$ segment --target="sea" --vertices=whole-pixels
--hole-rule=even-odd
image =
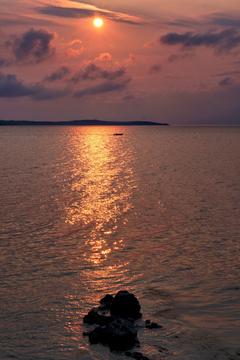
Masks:
[[[112,351],[102,344],[91,344],[83,333],[92,330],[91,326],[83,323],[83,316],[99,304],[99,300],[107,294],[115,295],[119,290],[127,290],[136,296],[141,306],[142,319],[137,319],[139,346],[130,351],[138,352],[152,360],[226,360],[240,359],[240,127],[216,126],[120,126],[1,126],[0,131],[0,185],[1,189],[0,232],[0,359],[49,360],[127,360],[126,352]],[[145,326],[146,319],[157,322],[162,328],[148,330]],[[116,132],[124,135],[114,136]]]

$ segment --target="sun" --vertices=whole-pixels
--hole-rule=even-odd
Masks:
[[[101,27],[103,25],[103,21],[99,18],[96,18],[94,21],[94,25],[97,27]]]

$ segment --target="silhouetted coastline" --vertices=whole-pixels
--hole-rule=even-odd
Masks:
[[[159,123],[148,121],[122,121],[124,122],[116,121],[106,121],[98,120],[94,119],[96,120],[83,120],[61,121],[40,121],[18,120],[0,120],[0,126],[27,126],[31,125],[46,126],[145,126],[149,125],[152,126],[156,126],[160,125],[169,126],[169,124],[165,123]]]

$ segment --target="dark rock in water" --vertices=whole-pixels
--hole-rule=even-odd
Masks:
[[[146,323],[146,328],[151,329],[162,328],[162,326],[154,322],[149,322],[151,323]]]
[[[149,358],[148,358],[140,353],[141,352],[128,352],[130,351],[126,352],[125,354],[127,357],[131,357],[138,360],[149,360]]]
[[[84,316],[83,321],[83,322],[91,325],[96,324],[103,326],[108,324],[112,322],[115,319],[111,316],[107,316],[98,314],[98,310],[93,308],[88,314]]]
[[[89,332],[84,332],[83,331],[82,336],[86,337],[84,336],[89,336]]]
[[[105,304],[100,304],[100,306],[98,308],[99,311],[101,311],[101,313],[105,313],[109,311],[109,307]]]
[[[99,315],[100,316],[97,311],[97,310],[93,308],[88,314],[84,316],[83,321],[85,323],[87,323],[91,325],[93,324],[97,324],[99,319]]]
[[[141,317],[142,315],[140,312],[141,307],[136,297],[132,294],[131,294],[127,291],[119,291],[114,298],[110,307],[110,311],[111,315],[116,316],[118,316],[124,318],[132,318],[137,319]]]
[[[110,324],[113,320],[114,322],[114,317],[110,316],[108,316],[100,315],[99,322],[97,323],[101,326],[104,326]]]
[[[108,307],[106,308],[110,309],[110,307],[112,304],[113,300],[113,296],[108,294],[106,295],[105,296],[105,297],[100,300],[100,304],[103,306]]]
[[[137,335],[137,331],[133,323],[123,319],[118,318],[105,327],[98,327],[89,333],[89,341],[92,343],[101,343],[105,344],[109,346],[111,350],[120,350],[122,351],[130,348],[138,343]]]
[[[100,343],[104,343],[104,338],[103,331],[104,333],[104,328],[100,326],[99,326],[94,329],[94,330],[89,333],[89,339],[90,343],[95,344]]]
[[[119,319],[117,319],[113,321],[113,322],[106,326],[104,333],[105,336],[111,349],[118,350],[125,350],[137,344],[138,344],[137,333],[137,331],[133,323],[127,320]]]

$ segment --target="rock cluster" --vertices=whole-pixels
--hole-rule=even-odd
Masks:
[[[84,323],[91,324],[89,325],[95,324],[100,325],[89,333],[89,341],[92,343],[101,343],[109,346],[113,350],[125,350],[137,344],[138,344],[137,333],[137,329],[133,321],[143,316],[140,312],[141,307],[136,297],[127,291],[119,291],[115,297],[109,294],[100,300],[100,306],[91,310],[83,319]],[[98,312],[110,311],[110,317],[100,313]]]
[[[125,319],[117,318],[111,322],[111,323],[104,327],[99,326],[89,333],[89,341],[92,343],[100,343],[104,344],[109,345],[110,349],[115,350],[125,350],[137,344],[138,344],[137,335],[137,330],[132,322]]]
[[[100,300],[100,305],[98,308],[94,308],[83,318],[83,322],[91,325],[96,324],[98,326],[88,333],[84,333],[82,334],[89,337],[89,341],[93,344],[100,343],[109,346],[111,350],[118,350],[125,351],[139,344],[137,336],[137,327],[134,320],[140,319],[142,315],[140,312],[141,307],[136,297],[125,290],[123,291],[119,291],[114,297],[108,294],[104,298]],[[161,326],[148,320],[146,322],[146,327],[151,329],[156,328],[160,328]],[[148,359],[145,357],[140,358],[141,353],[130,353],[129,351],[127,356],[137,359]],[[109,316],[104,315],[109,312]]]

